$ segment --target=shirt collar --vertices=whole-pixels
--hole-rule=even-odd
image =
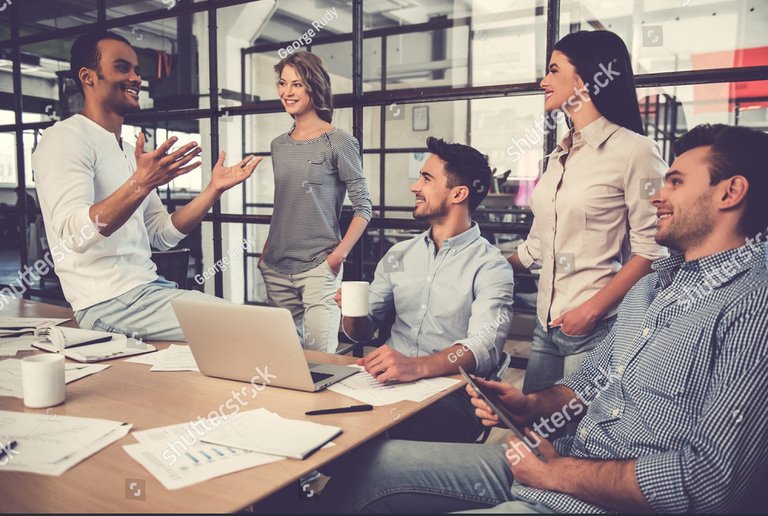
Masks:
[[[594,149],[598,149],[610,136],[621,127],[602,116],[591,122],[579,131],[582,139]],[[574,132],[572,127],[560,141],[556,150],[560,152],[567,151],[571,148]]]
[[[462,250],[481,236],[481,234],[478,223],[474,221],[472,221],[471,227],[464,232],[453,237],[443,240],[442,248],[446,249],[451,248],[457,252]],[[423,240],[428,247],[435,244],[434,243],[431,236],[432,226],[422,234]]]
[[[652,265],[653,270],[658,273],[660,287],[666,288],[672,281],[679,270],[689,271],[706,277],[710,286],[714,288],[718,288],[728,282],[736,276],[747,270],[759,265],[764,267],[766,257],[764,242],[757,242],[748,244],[693,260],[685,261],[682,254],[674,255],[655,261]]]

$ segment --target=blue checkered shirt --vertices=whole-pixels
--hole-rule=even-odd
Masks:
[[[607,338],[588,355],[580,372],[558,382],[576,391],[589,406],[573,437],[564,437],[554,442],[560,454],[589,459],[636,459],[635,473],[641,490],[651,506],[658,512],[721,512],[737,510],[747,497],[764,488],[768,473],[768,347],[768,275],[763,246],[749,245],[686,262],[679,256],[672,256],[653,263],[654,272],[639,281],[621,304],[617,321]],[[557,512],[607,512],[602,508],[562,493],[516,486],[516,496],[542,503]]]

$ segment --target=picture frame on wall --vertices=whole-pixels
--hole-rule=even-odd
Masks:
[[[429,106],[414,106],[412,109],[412,131],[425,131],[429,130]]]

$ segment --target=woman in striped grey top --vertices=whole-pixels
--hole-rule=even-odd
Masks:
[[[330,78],[320,58],[308,52],[297,52],[281,60],[276,66],[279,97],[285,109],[294,119],[293,128],[271,141],[271,148],[275,185],[274,209],[268,237],[258,266],[265,281],[269,305],[290,309],[304,348],[333,353],[337,347],[340,312],[333,298],[341,282],[344,260],[362,235],[371,217],[371,200],[363,174],[358,142],[355,138],[330,124],[333,111]],[[353,220],[342,239],[339,220],[344,199],[347,192],[353,207]]]

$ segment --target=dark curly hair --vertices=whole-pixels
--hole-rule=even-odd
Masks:
[[[428,137],[426,141],[428,151],[437,156],[446,163],[444,167],[448,178],[448,187],[465,186],[469,189],[468,204],[470,213],[476,209],[486,196],[490,188],[492,177],[492,172],[488,161],[488,157],[472,147],[463,144],[449,143],[434,137]]]

